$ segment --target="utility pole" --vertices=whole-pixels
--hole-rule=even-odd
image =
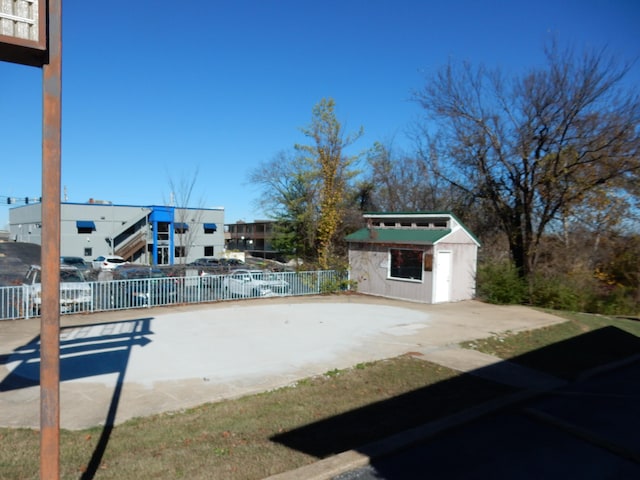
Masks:
[[[42,268],[41,360],[40,373],[41,403],[40,413],[41,433],[40,452],[41,480],[58,480],[60,476],[60,347],[59,342],[60,318],[60,241],[61,149],[61,69],[62,62],[61,21],[61,0],[49,0],[48,17],[48,62],[43,67],[43,115],[42,168]]]
[[[0,13],[0,60],[43,68],[42,100],[43,110],[42,126],[42,247],[41,251],[42,279],[40,374],[40,479],[45,480],[58,480],[60,476],[60,398],[59,391],[60,369],[60,347],[59,343],[60,321],[60,281],[59,274],[60,232],[61,122],[62,0],[2,0],[3,7]]]

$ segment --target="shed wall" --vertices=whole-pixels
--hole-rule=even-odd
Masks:
[[[388,278],[389,262],[388,246],[352,244],[349,252],[350,278],[357,282],[357,291],[367,294],[427,303],[432,303],[432,272],[423,271],[423,277],[421,281],[414,281]],[[432,247],[428,247],[429,252]]]
[[[445,243],[439,243],[436,247],[436,252],[441,251],[452,251],[452,276],[450,296],[450,301],[460,301],[474,298],[475,294],[475,287],[477,256],[477,249],[475,244]]]

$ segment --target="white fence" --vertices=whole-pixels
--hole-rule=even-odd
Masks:
[[[87,313],[103,311],[180,304],[190,304],[222,301],[241,298],[256,298],[272,296],[287,296],[310,295],[336,291],[346,284],[344,275],[333,271],[311,271],[307,272],[269,272],[250,278],[232,274],[179,277],[145,278],[126,280],[96,281],[79,284],[77,289],[61,289],[61,313]],[[0,320],[13,320],[39,316],[39,293],[35,293],[26,285],[0,287]]]

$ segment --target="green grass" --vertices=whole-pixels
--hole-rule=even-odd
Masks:
[[[510,388],[467,375],[407,355],[389,360],[355,365],[352,369],[330,370],[324,375],[302,380],[293,386],[238,399],[207,404],[188,410],[132,420],[111,429],[93,428],[84,431],[61,431],[61,479],[181,479],[259,479],[308,464],[341,451],[348,450],[512,392]],[[538,330],[498,336],[465,344],[466,348],[474,348],[567,378],[575,377],[586,369],[639,352],[640,322],[591,315],[566,314],[567,322]],[[39,478],[39,433],[32,429],[0,429],[0,478],[8,480]]]
[[[508,392],[507,388],[469,376],[460,376],[454,371],[408,356],[358,365],[352,369],[330,371],[322,376],[306,379],[293,386],[238,399],[207,404],[186,411],[131,420],[112,429],[105,449],[100,449],[102,428],[61,432],[61,479],[95,478],[100,479],[147,478],[170,479],[258,479],[314,462],[319,458],[356,447]],[[37,432],[25,429],[0,429],[0,479],[32,479],[38,477],[39,457],[39,437]]]

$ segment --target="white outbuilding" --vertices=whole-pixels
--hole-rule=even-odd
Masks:
[[[426,303],[441,303],[472,299],[475,295],[477,260],[480,242],[451,212],[383,212],[364,214],[368,226],[345,237],[349,245],[349,259],[350,279],[356,282],[358,292],[366,294]]]

